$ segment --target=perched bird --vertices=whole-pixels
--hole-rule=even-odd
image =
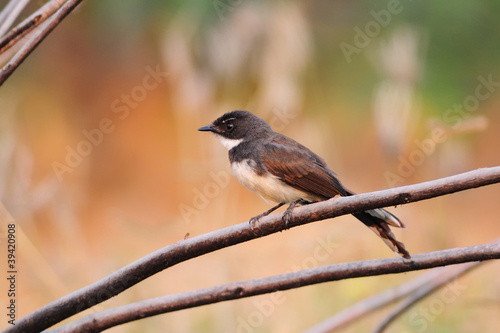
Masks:
[[[232,111],[221,116],[210,125],[199,128],[199,131],[208,131],[214,133],[224,146],[228,149],[232,172],[242,184],[266,200],[279,203],[267,211],[250,219],[252,226],[262,217],[267,215],[285,204],[290,204],[282,217],[286,224],[290,221],[293,208],[297,205],[302,205],[329,199],[338,195],[343,196],[348,196],[356,194],[344,187],[323,159],[304,146],[294,140],[274,131],[266,122],[247,111]],[[372,230],[394,251],[406,259],[410,259],[410,255],[403,243],[397,241],[389,226],[404,228],[406,227],[397,217],[384,209],[374,209],[352,214]]]

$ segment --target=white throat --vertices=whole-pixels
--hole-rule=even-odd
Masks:
[[[242,139],[231,139],[225,138],[219,135],[217,135],[217,137],[224,146],[225,147],[229,150],[228,151],[237,146],[244,140]]]

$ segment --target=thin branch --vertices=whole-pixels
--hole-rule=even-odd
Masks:
[[[448,276],[448,281],[459,276],[462,267],[466,266],[470,269],[478,266],[483,262],[470,262],[458,266],[443,268],[438,268],[433,270],[399,286],[384,291],[365,299],[318,324],[303,333],[329,333],[341,328],[365,316],[374,311],[387,305],[419,291],[421,288],[433,283],[437,279],[443,279],[443,276]]]
[[[82,0],[68,0],[44,25],[10,60],[0,71],[0,87],[7,79],[33,51],[48,35]]]
[[[460,276],[468,272],[484,262],[470,262],[459,266],[450,268],[432,280],[427,284],[423,285],[417,290],[405,299],[386,316],[373,331],[373,333],[382,333],[389,325],[392,322],[399,316],[418,302],[424,298],[442,287],[451,280]]]
[[[53,0],[47,3],[34,13],[20,23],[8,33],[0,38],[0,54],[4,52],[12,46],[23,37],[34,29],[38,26],[57,11],[67,0]]]
[[[38,332],[90,307],[100,303],[118,294],[145,279],[163,270],[181,262],[233,245],[281,231],[285,229],[280,214],[275,214],[262,218],[259,222],[256,231],[246,222],[188,239],[182,240],[158,250],[130,264],[102,279],[46,305],[18,320],[16,325],[8,328],[5,332]],[[314,204],[296,208],[288,227],[292,227],[369,209],[399,205],[500,182],[500,167],[493,167],[480,169],[457,175],[423,183],[386,190],[346,197],[336,198]]]
[[[328,333],[345,326],[376,310],[400,299],[412,293],[422,286],[428,283],[440,274],[441,274],[441,269],[435,269],[395,288],[389,289],[365,299],[327,319],[304,332],[305,333]]]
[[[5,32],[9,29],[12,24],[30,0],[11,0],[0,13],[0,36],[3,36]]]
[[[132,321],[164,313],[210,304],[268,293],[280,290],[287,290],[309,285],[352,278],[399,273],[479,260],[500,259],[500,243],[495,243],[440,251],[414,255],[411,261],[406,261],[399,258],[390,258],[331,265],[263,278],[231,283],[178,294],[165,296],[142,301],[89,315],[79,320],[50,332],[59,333],[82,332],[100,332],[108,328]]]

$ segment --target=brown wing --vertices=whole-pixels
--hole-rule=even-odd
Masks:
[[[318,156],[305,147],[300,145],[289,138],[291,142],[287,142],[287,145],[271,142],[264,145],[265,152],[263,162],[266,169],[272,174],[287,184],[297,189],[325,199],[331,198],[337,195],[345,195],[346,190],[338,180],[332,171],[328,169],[325,162]]]
[[[276,141],[272,141],[263,145],[265,149],[263,163],[265,167],[271,173],[287,184],[297,189],[325,199],[331,198],[337,195],[347,196],[355,194],[344,188],[335,175],[326,165],[326,163],[318,156],[305,147],[290,139],[284,137],[286,145],[280,144]],[[363,212],[353,213],[353,215],[366,225],[380,237],[391,249],[405,258],[409,259],[410,255],[403,243],[397,241],[389,226],[402,227],[404,228],[404,224],[394,215],[383,209],[375,209]],[[280,141],[284,140],[280,137]]]

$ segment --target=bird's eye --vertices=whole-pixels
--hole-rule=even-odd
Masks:
[[[232,122],[228,122],[226,125],[226,127],[228,131],[232,131],[234,128],[234,124]]]

